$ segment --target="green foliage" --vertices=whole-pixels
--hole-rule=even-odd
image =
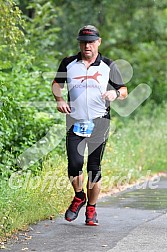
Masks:
[[[30,107],[21,107],[21,103],[17,102],[11,95],[6,95],[5,91],[1,96],[0,119],[1,117],[0,126],[1,141],[0,146],[0,176],[4,178],[10,176],[11,172],[18,169],[16,161],[17,157],[25,150],[32,145],[38,141],[41,137],[45,135],[49,128],[53,123],[53,121],[47,119],[36,118],[36,112],[37,112],[34,108]]]
[[[134,84],[145,83],[146,83],[151,87],[152,91],[151,98],[156,104],[160,104],[164,102],[167,98],[167,87],[165,83],[166,83],[166,64],[165,60],[166,56],[166,52],[165,48],[161,48],[161,50],[159,50],[159,45],[157,44],[154,41],[150,43],[138,43],[138,45],[136,45],[136,49],[132,55],[133,60],[132,65],[134,69],[134,77],[132,81]]]
[[[16,6],[12,0],[0,0],[0,7],[1,5],[0,12],[0,28],[1,32],[0,37],[0,51],[4,48],[3,45],[7,45],[11,47],[13,49],[15,49],[16,44],[21,41],[24,37],[24,35],[21,29],[23,24],[23,21],[21,17],[21,12],[18,6]]]
[[[0,176],[7,180],[12,172],[21,169],[17,164],[17,159],[19,155],[42,138],[47,133],[49,129],[55,122],[54,117],[43,114],[43,116],[38,116],[41,111],[41,105],[42,103],[43,110],[50,114],[54,113],[55,107],[46,107],[46,101],[53,99],[51,92],[51,78],[47,78],[41,73],[50,71],[47,62],[41,60],[44,50],[50,46],[48,44],[41,48],[40,34],[41,33],[50,41],[51,37],[48,37],[48,31],[44,32],[47,18],[42,22],[40,33],[36,27],[40,22],[37,15],[37,20],[34,20],[33,25],[28,27],[25,24],[24,32],[26,28],[32,36],[26,35],[25,39],[22,32],[20,29],[22,21],[20,11],[12,1],[5,1],[2,5],[4,12],[1,17],[2,21],[8,24],[5,29],[3,27],[0,39],[2,44],[1,48],[1,55],[0,68],[1,72],[0,79],[0,132],[1,136],[0,151]],[[32,166],[31,169],[35,175],[41,167],[41,162],[39,162]],[[43,17],[45,12],[47,8],[50,8],[48,4],[41,7]],[[36,103],[35,107],[31,106],[31,101]],[[33,41],[33,36],[37,38]],[[14,35],[15,40],[11,39]],[[33,31],[37,31],[36,35]],[[8,42],[8,46],[4,44]],[[15,50],[14,54],[12,54],[13,50]],[[32,42],[31,43],[30,37],[32,38]],[[52,30],[52,35],[53,37],[53,28]],[[7,50],[9,46],[11,49]]]
[[[30,53],[36,56],[35,64],[39,67],[41,67],[41,62],[43,65],[47,65],[49,60],[50,60],[58,54],[57,50],[55,49],[58,35],[57,34],[60,29],[57,25],[56,20],[59,13],[59,9],[56,7],[54,8],[52,3],[48,1],[31,1],[27,7],[27,9],[33,10],[33,15],[31,18],[25,16],[26,22],[26,26],[25,28],[26,32],[26,36],[29,40],[28,45],[29,54]]]

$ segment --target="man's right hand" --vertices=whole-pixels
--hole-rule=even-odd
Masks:
[[[61,101],[57,101],[57,109],[59,112],[68,114],[71,113],[71,110],[68,104],[63,100]]]

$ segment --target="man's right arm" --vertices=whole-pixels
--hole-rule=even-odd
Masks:
[[[72,111],[71,110],[69,106],[65,100],[63,99],[62,94],[62,89],[58,83],[54,80],[52,84],[52,91],[54,96],[57,103],[57,109],[59,112],[68,114]]]

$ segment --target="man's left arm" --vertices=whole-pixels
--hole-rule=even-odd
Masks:
[[[111,90],[107,91],[102,95],[102,99],[110,101],[113,101],[117,99],[122,100],[126,98],[128,94],[127,87],[122,87],[117,90],[115,89],[116,90]]]
[[[117,65],[113,62],[112,62],[110,66],[110,73],[108,87],[106,92],[102,95],[102,99],[110,101],[113,101],[117,99],[122,100],[126,98],[128,94],[127,88],[123,82],[123,81],[120,70],[119,69]]]

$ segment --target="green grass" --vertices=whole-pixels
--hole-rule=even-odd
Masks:
[[[2,237],[10,236],[12,231],[15,231],[19,229],[27,228],[28,224],[37,222],[37,221],[49,218],[52,216],[56,217],[63,211],[64,211],[68,204],[67,199],[70,200],[72,195],[72,189],[67,177],[66,170],[66,165],[65,158],[60,157],[52,154],[52,156],[48,160],[44,161],[44,167],[42,172],[37,176],[32,175],[31,170],[24,174],[13,173],[12,177],[7,181],[1,181],[1,185],[0,194],[1,195],[0,202],[1,208],[0,212],[1,226],[0,233]]]
[[[115,127],[115,132],[111,131],[102,163],[102,192],[105,192],[121,185],[128,183],[132,183],[142,178],[142,176],[152,175],[158,172],[165,171],[167,166],[166,153],[166,126],[165,109],[156,108],[151,115],[147,116],[138,115],[132,119],[128,118],[121,121],[115,118],[113,120]],[[29,171],[19,174],[15,172],[8,181],[1,180],[0,197],[0,214],[1,226],[0,233],[1,237],[10,236],[13,231],[25,228],[32,223],[55,216],[55,217],[64,212],[71,200],[73,195],[73,191],[67,176],[67,162],[65,154],[65,149],[62,149],[62,155],[58,154],[54,151],[47,156],[43,163],[43,167],[42,172],[35,176]]]
[[[125,124],[123,124],[121,128],[117,130],[117,127],[114,133],[111,132],[104,157],[103,162],[103,173],[104,181],[102,186],[102,190],[108,190],[120,183],[132,183],[143,178],[143,176],[149,176],[166,170],[167,166],[166,149],[166,140],[167,136],[166,131],[167,126],[165,114],[166,109],[156,108],[151,115],[147,116],[138,116],[133,119],[127,120]]]

